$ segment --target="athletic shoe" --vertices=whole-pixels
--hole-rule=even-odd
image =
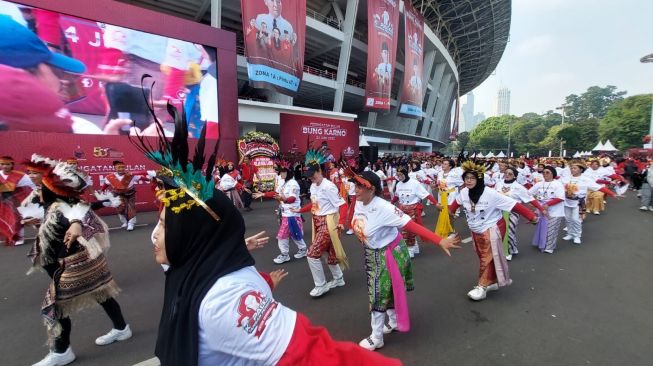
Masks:
[[[553,250],[549,249],[545,249],[543,252],[550,254],[553,254],[554,252]]]
[[[649,211],[653,211],[653,206],[649,206]]]
[[[642,211],[648,211],[648,207],[646,206],[641,206],[639,209]]]
[[[567,235],[562,238],[562,239],[566,241],[568,241],[574,238],[573,237],[572,235]]]
[[[597,211],[594,211],[593,214],[595,215],[599,215],[601,214]]]
[[[279,264],[280,264],[291,261],[289,255],[279,254],[277,257],[273,259],[274,263]]]
[[[382,339],[378,340],[371,336],[366,338],[359,342],[359,346],[360,346],[370,351],[373,351],[384,346],[384,343]]]
[[[123,341],[128,339],[132,337],[132,333],[128,324],[123,330],[113,329],[106,334],[97,338],[95,341],[96,345],[102,346],[110,344],[117,341]]]
[[[128,223],[126,229],[128,231],[133,231],[134,229],[134,224],[132,223]]]
[[[383,334],[389,334],[397,330],[397,328],[395,325],[394,327],[388,324],[384,324]]]
[[[329,289],[332,289],[336,287],[341,287],[345,285],[345,282],[343,277],[339,277],[341,278],[330,280],[332,281],[327,282],[327,285]]]
[[[568,227],[565,226],[565,228],[564,226],[562,230],[564,231],[568,231]]]
[[[50,352],[47,356],[37,363],[31,366],[61,366],[69,364],[73,362],[77,358],[73,352],[71,347],[69,346],[65,352],[63,353]]]
[[[127,228],[127,223],[123,223],[120,227],[121,228]]]
[[[424,213],[423,211],[421,214],[421,217],[425,217],[426,215],[425,211]]]
[[[498,283],[495,283],[490,285],[486,287],[485,286],[486,292],[492,291],[496,291],[500,289],[499,288]]]
[[[326,284],[322,286],[317,286],[309,292],[310,296],[315,297],[319,297],[328,292],[330,289],[328,285],[329,284]]]
[[[513,260],[512,259],[512,254],[510,254],[506,256],[506,260],[509,261]]]
[[[295,255],[294,253],[294,258],[299,259],[306,257],[307,253],[307,249],[305,248],[303,249],[299,249],[297,253]]]
[[[467,294],[469,298],[475,301],[480,301],[486,298],[487,289],[485,287],[481,286],[475,286],[472,290],[467,293],[469,294]]]
[[[417,241],[413,247],[414,253],[415,255],[420,254],[420,252],[419,243],[418,245]]]
[[[579,237],[575,237],[573,240],[573,243],[576,244],[581,244],[581,239]]]
[[[348,235],[353,235],[354,233],[355,232],[351,229],[350,229],[345,233]]]
[[[415,254],[414,250],[414,246],[408,246],[408,250],[410,258],[414,258]]]
[[[25,243],[24,239],[21,239],[17,241],[13,244],[16,246],[23,245]]]

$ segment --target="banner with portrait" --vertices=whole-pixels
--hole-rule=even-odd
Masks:
[[[240,158],[247,156],[251,159],[252,164],[257,168],[258,172],[257,174],[260,180],[255,182],[258,186],[258,190],[262,192],[272,191],[275,187],[275,178],[277,174],[274,167],[274,158],[279,155],[279,146],[275,139],[267,133],[253,131],[245,134],[242,138],[238,140],[238,150]]]
[[[368,0],[368,54],[365,99],[365,110],[389,110],[396,57],[399,19],[399,2],[395,0]]]
[[[399,111],[399,116],[410,118],[422,118],[423,114],[422,108],[423,98],[424,52],[424,19],[421,14],[414,9],[409,2],[405,2],[404,12],[405,28],[405,53],[404,74]]]
[[[306,0],[241,0],[243,32],[249,82],[255,87],[271,89],[290,96],[295,96],[299,89],[303,73],[306,22]]]

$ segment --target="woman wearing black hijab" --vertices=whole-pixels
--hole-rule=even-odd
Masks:
[[[323,328],[313,327],[307,318],[275,301],[269,285],[254,267],[254,260],[249,253],[244,240],[245,225],[241,214],[221,191],[214,189],[212,173],[218,148],[217,143],[203,171],[204,159],[205,129],[201,133],[193,159],[188,159],[187,126],[185,121],[170,104],[169,111],[173,116],[176,125],[174,138],[170,142],[161,134],[156,145],[138,135],[135,145],[149,158],[162,166],[161,172],[157,177],[161,183],[158,196],[164,206],[153,236],[155,256],[158,262],[170,266],[166,273],[164,301],[155,352],[163,366],[182,366],[239,364],[274,365],[399,365],[398,361],[382,357],[350,343],[334,342]]]
[[[503,249],[503,238],[506,228],[506,223],[503,218],[502,211],[513,211],[525,217],[532,222],[536,219],[534,213],[510,197],[501,194],[491,188],[485,187],[484,180],[485,167],[478,165],[471,161],[467,161],[461,166],[464,172],[462,176],[465,186],[457,196],[455,200],[449,207],[449,211],[455,211],[460,205],[464,209],[474,244],[474,247],[480,262],[479,279],[477,285],[467,294],[471,299],[477,301],[485,299],[486,293],[511,284],[506,258]]]

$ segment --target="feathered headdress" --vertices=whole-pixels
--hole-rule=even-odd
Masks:
[[[176,108],[168,102],[167,109],[174,121],[175,128],[174,135],[171,141],[166,138],[163,126],[157,117],[149,100],[148,108],[154,120],[158,137],[155,145],[142,135],[130,136],[130,140],[147,158],[160,165],[162,169],[157,172],[157,178],[164,183],[164,189],[160,190],[157,196],[166,207],[171,207],[172,212],[177,213],[185,209],[192,209],[197,206],[201,206],[216,220],[220,220],[219,216],[204,202],[213,197],[215,185],[213,175],[219,143],[219,139],[216,143],[210,156],[207,161],[204,154],[206,138],[206,125],[204,125],[198,139],[193,158],[189,160],[188,129],[185,113],[180,114]],[[177,200],[187,195],[192,198],[181,203],[175,204]],[[146,74],[141,79],[141,83],[151,76]],[[202,170],[206,160],[207,166],[205,171]]]
[[[78,170],[76,166],[63,162],[59,161],[43,175],[42,182],[44,186],[57,195],[65,197],[73,197],[81,195],[88,186],[86,174]]]
[[[37,154],[33,154],[30,160],[23,162],[23,164],[28,171],[35,171],[41,174],[46,174],[49,170],[54,168],[57,164],[57,161]]]
[[[327,161],[327,159],[325,155],[321,152],[318,150],[310,149],[306,151],[305,160],[305,164],[308,165],[321,165]]]
[[[465,173],[470,172],[471,172],[475,173],[478,178],[482,179],[486,170],[486,167],[471,160],[466,160],[461,166],[463,170]]]

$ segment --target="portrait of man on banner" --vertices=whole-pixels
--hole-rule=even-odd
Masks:
[[[410,118],[421,118],[423,115],[422,107],[424,90],[423,78],[424,52],[424,21],[421,15],[415,11],[413,7],[407,4],[404,12],[405,22],[405,72],[402,87],[402,91],[399,112],[399,116]]]
[[[245,44],[245,54],[248,64],[248,74],[250,81],[254,87],[272,89],[288,95],[293,96],[297,93],[303,72],[303,56],[304,52],[306,5],[304,0],[252,0],[250,1],[241,1]]]
[[[368,25],[368,66],[365,100],[365,108],[369,110],[389,110],[396,55],[397,43],[397,30],[399,17],[398,3],[394,0],[369,0],[368,5],[368,19],[373,20]]]

